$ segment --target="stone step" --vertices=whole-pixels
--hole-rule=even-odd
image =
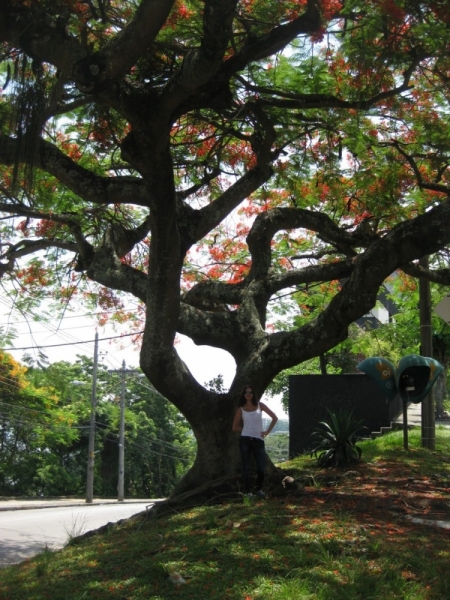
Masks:
[[[381,436],[386,434],[392,431],[393,430],[392,425],[390,426],[385,426],[381,427],[379,431],[372,431],[371,434],[372,439],[374,439]]]

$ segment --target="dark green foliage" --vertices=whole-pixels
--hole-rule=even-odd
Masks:
[[[317,458],[319,466],[324,467],[333,467],[350,465],[359,462],[361,455],[361,448],[356,446],[357,434],[365,428],[362,425],[363,421],[354,419],[353,412],[341,411],[333,412],[329,410],[329,420],[320,422],[318,427],[313,432],[312,437],[317,443],[316,447],[310,453]]]
[[[85,491],[93,360],[80,355],[75,364],[61,361],[45,368],[21,366],[9,355],[0,353],[0,496],[82,496]],[[192,462],[195,446],[187,424],[176,408],[141,379],[131,375],[126,378],[125,399],[125,496],[130,497],[158,497],[168,495]],[[117,493],[118,463],[119,401],[121,386],[120,373],[109,373],[105,366],[99,364],[96,413],[94,494],[100,497],[113,496]]]

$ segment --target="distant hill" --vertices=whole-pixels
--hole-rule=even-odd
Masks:
[[[289,450],[289,421],[284,419],[279,419],[271,433],[265,440],[266,451],[274,463],[280,463],[288,460]],[[269,419],[264,419],[262,423],[266,428],[270,421]]]
[[[288,433],[289,431],[289,421],[284,419],[279,419],[271,433]],[[264,417],[263,422],[264,427],[267,427],[270,422],[270,419],[265,419]]]

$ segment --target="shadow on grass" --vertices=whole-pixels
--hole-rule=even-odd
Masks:
[[[243,600],[247,599],[320,598],[332,600],[359,598],[450,598],[448,573],[449,555],[449,533],[408,523],[399,512],[400,496],[386,492],[383,487],[363,490],[359,481],[360,493],[349,495],[338,489],[306,491],[301,497],[269,500],[248,505],[239,502],[213,507],[191,509],[159,519],[129,522],[55,553],[34,559],[8,570],[0,584],[0,598],[12,600],[42,600],[49,597],[53,600],[92,598],[159,600],[169,598]],[[187,583],[177,587],[168,580],[170,573],[180,573]]]

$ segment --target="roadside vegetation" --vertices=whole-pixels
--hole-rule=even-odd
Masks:
[[[362,461],[348,469],[320,469],[315,459],[307,455],[285,463],[283,467],[294,480],[292,489],[269,494],[266,500],[251,501],[239,495],[218,498],[216,502],[182,508],[170,507],[159,516],[141,515],[93,536],[73,540],[64,550],[52,553],[47,550],[34,558],[0,571],[0,599],[5,600],[69,600],[94,599],[165,600],[170,598],[238,600],[303,599],[337,600],[368,599],[440,600],[450,597],[450,530],[438,525],[450,524],[450,429],[437,428],[436,452],[420,448],[420,429],[411,430],[409,453],[402,448],[402,432],[394,432],[375,440],[361,442]]]
[[[0,496],[48,497],[53,496],[84,496],[86,484],[86,467],[90,420],[93,359],[79,355],[74,364],[62,360],[47,366],[34,363],[29,356],[23,365],[6,352],[0,352]],[[126,376],[124,393],[125,415],[125,496],[130,497],[166,497],[192,463],[195,451],[195,443],[187,422],[177,409],[140,377],[138,370],[131,370]],[[115,497],[117,492],[121,382],[121,372],[107,370],[105,365],[99,364],[97,375],[95,434],[95,462],[94,495],[101,497]]]

